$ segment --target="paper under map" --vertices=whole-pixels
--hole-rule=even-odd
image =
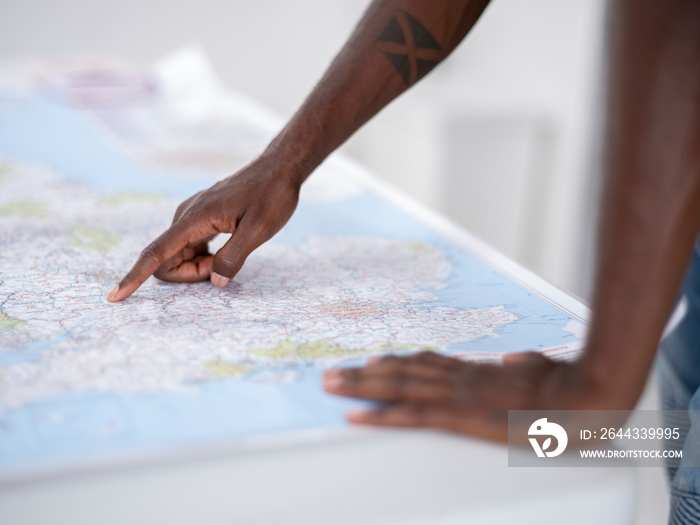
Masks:
[[[275,239],[255,252],[229,287],[220,290],[207,283],[184,285],[150,280],[131,298],[117,305],[105,302],[106,294],[131,266],[141,249],[168,225],[180,200],[209,185],[209,181],[142,167],[105,139],[70,106],[33,95],[17,94],[0,96],[0,476],[25,469],[114,457],[137,452],[345,425],[343,413],[353,402],[328,395],[321,390],[321,372],[328,366],[362,363],[368,356],[430,349],[456,355],[500,354],[531,349],[576,348],[581,342],[581,323],[479,261],[377,195],[335,173],[319,173],[292,220]]]

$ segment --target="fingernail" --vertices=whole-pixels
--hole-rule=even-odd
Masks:
[[[107,297],[107,301],[112,302],[116,302],[119,290],[119,285],[116,285],[109,293]]]
[[[337,376],[325,379],[324,383],[327,388],[333,389],[337,389],[343,386],[344,382],[342,377],[338,376]]]
[[[338,387],[342,385],[344,381],[340,370],[334,369],[329,369],[324,374],[324,382],[325,386],[331,388]]]
[[[211,277],[211,282],[216,286],[222,288],[226,286],[230,281],[230,278],[225,277],[215,272],[212,272]]]
[[[371,412],[371,411],[360,409],[353,409],[355,410],[351,410],[346,413],[346,417],[350,420],[361,420],[366,418]]]

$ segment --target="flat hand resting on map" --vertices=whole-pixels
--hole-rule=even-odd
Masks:
[[[425,427],[440,428],[487,439],[501,441],[507,440],[508,410],[557,409],[583,409],[603,406],[605,394],[599,389],[594,389],[581,377],[575,364],[553,361],[536,352],[504,355],[503,365],[471,363],[431,352],[424,352],[408,356],[385,356],[371,359],[364,368],[335,368],[324,373],[324,388],[334,394],[385,402],[385,407],[353,411],[348,414],[349,421],[361,424],[407,427]]]

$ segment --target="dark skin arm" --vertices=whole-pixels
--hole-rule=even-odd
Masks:
[[[463,38],[479,17],[489,0],[376,0],[369,8],[346,44],[335,59],[322,79],[287,125],[258,159],[236,174],[195,195],[180,205],[170,228],[155,240],[144,250],[131,270],[109,294],[108,301],[120,301],[131,295],[152,275],[167,281],[188,282],[211,280],[214,285],[224,287],[236,275],[250,253],[278,232],[295,211],[301,184],[324,159],[362,125],[446,57]],[[214,256],[208,253],[207,242],[220,233],[233,233],[230,239]]]
[[[392,356],[375,359],[362,369],[329,370],[325,375],[325,388],[332,393],[391,402],[386,408],[350,413],[351,421],[367,424],[438,427],[492,439],[507,440],[506,414],[507,409],[631,409],[638,400],[651,366],[666,321],[669,317],[700,226],[700,1],[618,0],[612,4],[609,38],[608,105],[606,137],[605,187],[598,243],[599,251],[591,330],[583,356],[577,363],[556,363],[534,353],[508,356],[502,366],[472,364],[428,353],[402,358]]]

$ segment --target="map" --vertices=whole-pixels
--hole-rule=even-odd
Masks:
[[[330,366],[358,365],[374,355],[432,350],[465,358],[494,356],[526,350],[569,352],[580,348],[585,326],[577,319],[477,259],[415,218],[348,176],[328,168],[313,176],[290,223],[271,241],[252,254],[237,277],[223,290],[206,283],[182,285],[150,279],[134,296],[116,305],[105,302],[106,295],[128,270],[144,247],[168,226],[178,202],[214,182],[191,174],[170,172],[140,163],[119,148],[69,104],[32,94],[16,93],[0,96],[0,475],[153,451],[312,430],[346,427],[344,412],[361,402],[331,396],[321,389],[321,371]]]

